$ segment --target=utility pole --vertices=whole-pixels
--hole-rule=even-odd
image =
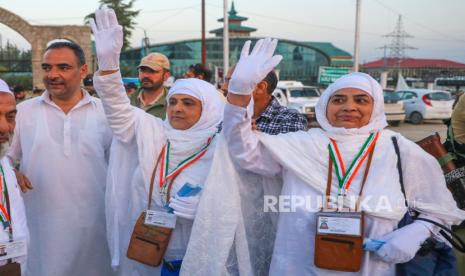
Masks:
[[[143,29],[144,33],[144,43],[145,55],[148,55],[149,53],[149,48],[150,42],[145,29]]]
[[[229,68],[229,27],[228,6],[228,0],[223,0],[224,4],[223,17],[224,26],[223,27],[223,78],[225,77]]]
[[[387,53],[388,45],[383,45],[385,46],[378,47],[375,49],[382,49],[383,51],[383,66],[385,70],[388,64],[387,59]]]
[[[205,0],[203,0],[201,1],[202,9],[202,20],[201,24],[202,32],[201,38],[202,58],[201,62],[205,67],[206,63],[206,47],[205,28]]]
[[[358,72],[359,70],[359,53],[360,25],[360,16],[361,4],[361,0],[356,0],[356,4],[355,31],[354,51],[354,57],[353,72]]]

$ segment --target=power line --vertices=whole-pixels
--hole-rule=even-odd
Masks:
[[[162,18],[164,19],[159,20],[155,23],[149,26],[144,29],[149,29],[153,27],[162,23],[167,20],[178,16],[182,13],[188,9],[189,9],[199,6],[197,5],[193,6],[191,6],[176,10],[176,13],[170,14],[169,16]]]
[[[307,22],[292,20],[285,18],[278,17],[274,16],[270,16],[251,12],[247,11],[244,11],[244,14],[248,14],[260,17],[278,21],[291,23],[301,25],[311,26],[316,28],[320,28],[329,29],[342,32],[353,32],[354,30],[340,28],[324,25],[312,24]],[[207,4],[211,6],[219,7],[220,6],[208,3]]]
[[[307,26],[315,28],[324,29],[340,32],[348,33],[352,33],[355,31],[352,29],[348,29],[336,27],[325,25],[314,24],[302,21],[293,20],[279,17],[260,14],[246,11],[242,12],[247,15],[247,14],[260,17],[265,18],[276,21],[285,22],[295,24],[301,26]],[[425,40],[429,41],[450,42],[457,42],[461,43],[465,42],[465,40],[450,39],[450,40],[439,39],[420,37],[416,36],[413,40]],[[361,32],[361,34],[380,37],[384,36],[384,34],[378,33],[368,32],[364,31],[366,32]],[[206,3],[211,6],[219,7],[218,5]],[[399,13],[393,11],[397,14]]]
[[[465,42],[465,40],[459,39],[457,39],[457,38],[441,32],[436,30],[421,23],[415,21],[407,17],[406,18],[404,13],[404,18],[418,26],[429,31],[440,35],[454,41],[461,42]],[[390,7],[383,3],[379,0],[372,0],[374,1],[383,7],[398,15],[402,15],[403,14],[391,7]]]
[[[342,28],[326,25],[314,24],[306,22],[262,14],[244,11],[244,13],[263,18],[276,21],[294,24],[301,26],[306,26],[321,29],[331,30],[336,32],[353,33],[353,29]],[[191,8],[196,10],[200,5],[194,5],[190,6],[186,6],[181,8],[177,8],[158,10],[151,10],[147,11],[141,10],[141,14],[161,13],[175,11],[176,13],[172,14],[145,28],[145,29],[149,29],[169,19],[179,15],[186,10]],[[417,36],[412,40],[420,40],[431,41],[464,43],[465,41],[443,33],[407,18],[411,22],[429,31],[448,38],[448,40],[422,37]],[[57,18],[28,19],[28,21],[36,22],[39,24],[45,24],[38,21],[42,20],[49,20],[55,21],[75,19],[82,19],[85,17],[55,17]],[[401,14],[400,12],[386,5],[379,0],[372,0],[374,1],[386,9],[396,14]],[[362,34],[372,36],[382,37],[384,34],[369,32],[361,32]],[[207,5],[222,9],[222,6],[207,2]],[[210,17],[215,17],[217,16],[210,13],[206,13]]]
[[[41,20],[53,21],[57,21],[75,19],[82,19],[86,16],[81,16],[79,17],[59,17],[49,18],[51,17],[43,18],[26,18],[27,21],[34,22],[47,22]],[[177,11],[196,7],[200,5],[194,5],[192,6],[188,6],[180,8],[176,8],[159,10],[148,10],[150,11],[141,10],[139,14],[143,14],[162,13],[172,11]]]

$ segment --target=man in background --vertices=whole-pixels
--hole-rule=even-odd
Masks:
[[[25,90],[23,86],[18,85],[16,86],[15,86],[13,90],[15,99],[17,104],[18,104],[27,99],[27,95]]]
[[[280,105],[276,98],[272,94],[276,88],[278,81],[277,75],[273,70],[267,74],[264,80],[258,83],[252,94],[254,102],[254,113],[252,123],[252,128],[268,134],[275,135],[282,133],[293,132],[301,130],[307,130],[308,124],[306,117],[298,112],[297,110],[288,108]],[[227,91],[229,85],[229,81],[233,73],[235,68],[229,69],[225,77],[225,82],[223,83],[222,90]]]
[[[184,73],[185,78],[196,78],[209,82],[211,81],[212,73],[210,69],[208,67],[203,65],[199,63],[191,65],[190,65],[188,69],[185,74]]]
[[[144,110],[151,115],[164,119],[166,114],[166,98],[168,90],[164,85],[164,83],[170,76],[170,63],[167,57],[160,53],[151,53],[142,59],[138,67],[140,86],[140,90],[130,96],[131,104]]]
[[[93,85],[93,76],[92,74],[88,74],[83,80],[84,89],[88,92],[91,96],[98,97],[98,96]]]
[[[132,95],[137,92],[137,87],[135,83],[134,82],[130,82],[125,85],[125,87],[126,93],[129,98]]]

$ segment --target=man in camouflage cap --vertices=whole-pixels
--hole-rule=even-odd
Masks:
[[[168,90],[164,85],[164,83],[170,76],[170,63],[167,57],[160,53],[151,53],[142,59],[138,67],[140,86],[140,90],[130,96],[131,104],[138,107],[155,116],[164,119],[166,112],[166,97]]]

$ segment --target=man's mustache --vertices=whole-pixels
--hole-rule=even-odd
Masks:
[[[0,139],[8,138],[8,139],[13,136],[13,132],[0,132]]]
[[[59,80],[47,80],[46,83],[50,85],[59,84],[64,84],[64,82]]]
[[[150,79],[148,78],[144,78],[140,80],[142,81],[141,82],[147,81],[151,83],[152,83],[154,82]]]

